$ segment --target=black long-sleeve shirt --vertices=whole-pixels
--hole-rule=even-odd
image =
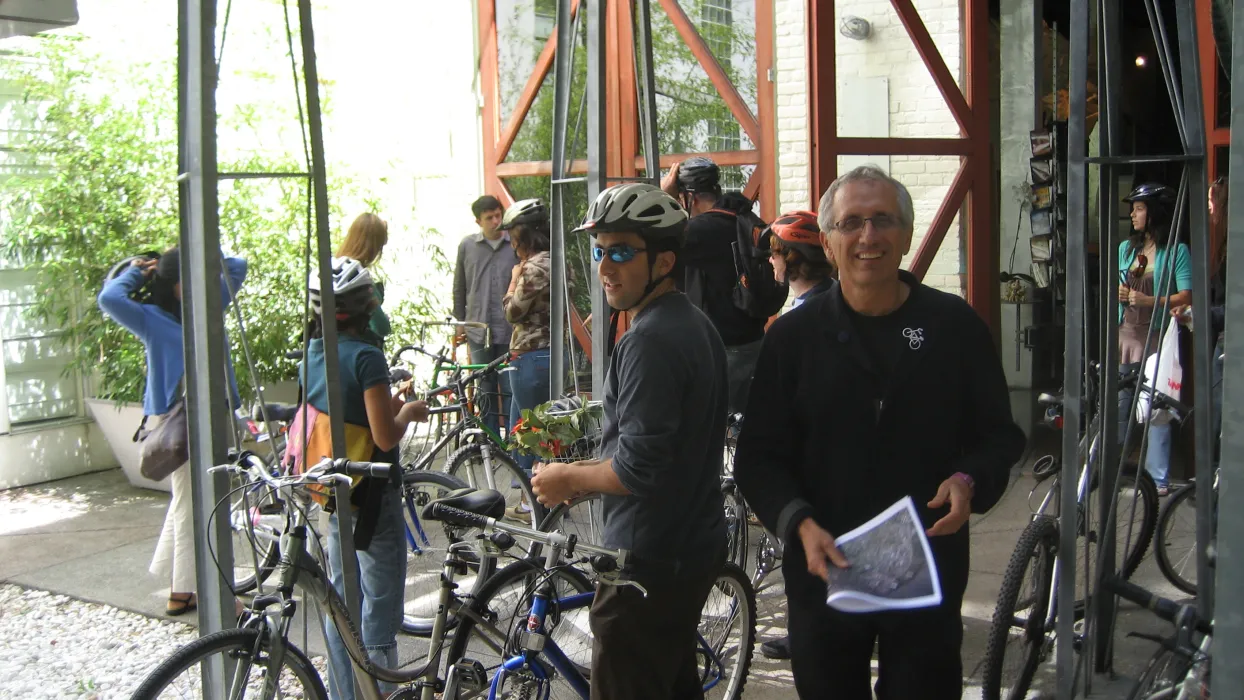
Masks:
[[[862,334],[837,285],[776,320],[767,333],[757,365],[737,451],[734,474],[742,492],[762,523],[784,539],[787,594],[824,597],[824,584],[810,575],[795,528],[807,516],[834,535],[859,526],[904,496],[912,496],[926,528],[950,511],[946,508],[931,510],[927,506],[944,480],[960,471],[974,479],[973,512],[984,512],[995,505],[1008,485],[1010,468],[1021,456],[1026,438],[1013,420],[1003,370],[987,326],[961,298],[921,285],[904,272],[912,293],[889,325],[875,325]],[[961,598],[968,575],[968,535],[966,525],[957,534],[930,538],[947,600]]]
[[[680,257],[686,271],[680,287],[697,307],[707,315],[727,347],[751,344],[763,338],[766,319],[752,317],[735,305],[732,297],[738,278],[732,245],[736,241],[738,225],[737,218],[721,211],[751,212],[751,201],[739,194],[730,192],[717,201],[714,211],[706,212],[690,219],[687,224],[686,239]]]

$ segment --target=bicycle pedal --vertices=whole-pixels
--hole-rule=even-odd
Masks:
[[[459,697],[460,692],[479,692],[489,688],[489,682],[484,668],[480,662],[472,659],[462,659],[451,667],[448,674],[445,687],[445,697],[452,698]]]

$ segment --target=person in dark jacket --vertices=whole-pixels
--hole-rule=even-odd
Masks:
[[[729,393],[728,409],[730,413],[741,413],[747,402],[747,395],[768,319],[753,317],[735,305],[732,296],[737,280],[732,244],[735,240],[738,227],[737,216],[751,214],[752,201],[736,192],[723,194],[720,182],[720,169],[711,159],[698,156],[674,165],[662,182],[662,188],[681,203],[690,215],[686,230],[686,239],[680,261],[686,270],[678,288],[686,293],[691,302],[707,315],[726,346],[728,369]]]
[[[872,699],[870,659],[876,642],[880,650],[877,697],[883,700],[948,700],[962,697],[961,606],[969,571],[968,517],[993,507],[1007,488],[1010,468],[1021,456],[1026,438],[1012,419],[1003,369],[988,327],[961,298],[926,287],[898,266],[910,247],[913,228],[913,201],[903,185],[873,166],[862,166],[835,180],[820,201],[819,222],[826,254],[839,270],[839,283],[776,320],[765,337],[736,455],[734,478],[760,520],[786,543],[783,561],[793,673],[800,698]],[[833,537],[857,527],[908,495],[915,501],[937,564],[943,598],[941,606],[911,611],[849,614],[830,609],[825,601],[828,566],[849,567]]]

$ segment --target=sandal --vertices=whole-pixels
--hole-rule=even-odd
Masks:
[[[1157,495],[1160,497],[1165,497],[1169,495],[1171,490],[1169,485],[1158,485],[1156,487]]]
[[[170,616],[179,616],[197,609],[197,596],[193,593],[187,593],[183,599],[179,594],[170,594],[166,608],[166,614]]]

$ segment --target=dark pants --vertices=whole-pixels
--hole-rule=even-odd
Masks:
[[[959,600],[946,600],[937,608],[910,611],[857,614],[841,613],[830,608],[821,600],[798,600],[788,597],[788,626],[795,683],[799,697],[805,700],[871,700],[871,660],[875,643],[879,645],[879,677],[875,689],[878,700],[960,700],[962,693],[962,666],[960,651],[963,637]]]
[[[752,343],[743,345],[726,347],[726,355],[728,375],[728,413],[744,413],[746,409],[750,386],[763,340],[759,340]]]
[[[499,374],[500,385],[496,376],[482,379],[477,386],[475,401],[485,425],[494,431],[499,433],[500,420],[499,413],[509,407],[507,398],[510,393],[508,372]],[[470,341],[469,345],[471,364],[487,364],[499,357],[509,353],[509,344],[495,344],[487,346]]]
[[[700,567],[683,575],[638,577],[648,591],[647,598],[633,588],[598,584],[589,623],[593,634],[593,653],[590,683],[592,700],[701,700],[703,693],[696,657],[698,624],[706,601],[724,561],[724,554],[716,565]]]

